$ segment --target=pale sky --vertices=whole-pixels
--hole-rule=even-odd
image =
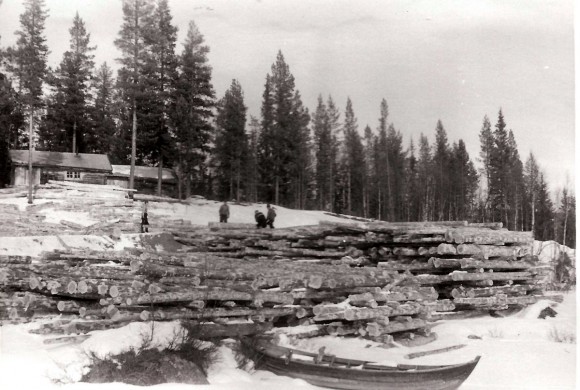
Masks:
[[[461,138],[465,141],[471,158],[478,165],[479,135],[484,115],[488,115],[494,126],[501,106],[508,128],[514,131],[523,163],[532,151],[544,170],[552,190],[565,185],[567,175],[572,186],[575,177],[574,76],[574,2],[570,0],[456,0],[361,1],[343,0],[194,0],[169,0],[174,23],[179,29],[179,53],[189,20],[194,20],[210,48],[209,61],[213,68],[213,81],[217,96],[221,98],[234,78],[240,80],[250,114],[259,117],[264,82],[279,49],[283,52],[305,104],[312,113],[316,107],[318,94],[331,95],[342,113],[350,95],[361,132],[367,124],[375,131],[378,125],[380,100],[385,97],[389,106],[389,119],[403,135],[406,149],[412,136],[416,145],[421,131],[433,142],[437,120],[441,118],[451,143]],[[50,52],[49,65],[57,66],[69,44],[69,29],[76,11],[85,21],[93,45],[97,46],[95,61],[99,64],[105,61],[117,69],[119,53],[114,44],[122,22],[121,0],[45,0],[50,14],[45,27]],[[0,8],[0,46],[13,45],[23,7],[20,0],[4,0]]]

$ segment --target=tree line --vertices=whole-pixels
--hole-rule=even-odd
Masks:
[[[221,99],[216,96],[212,83],[212,69],[207,56],[210,50],[195,23],[189,23],[182,51],[177,50],[177,28],[173,23],[167,0],[126,0],[122,2],[123,22],[114,44],[122,54],[116,75],[109,64],[94,64],[95,49],[82,19],[77,13],[70,28],[70,45],[56,69],[47,65],[48,48],[43,30],[48,11],[43,0],[25,0],[15,46],[0,49],[0,160],[0,186],[8,184],[10,172],[8,150],[29,147],[29,134],[34,134],[35,149],[42,150],[108,154],[113,164],[131,164],[130,186],[133,182],[135,164],[159,167],[158,191],[161,191],[161,168],[173,168],[178,178],[178,195],[181,199],[195,193],[213,198],[268,202],[301,209],[315,209],[389,221],[460,220],[501,222],[510,230],[533,230],[537,240],[553,239],[575,247],[575,196],[567,185],[552,202],[543,172],[531,152],[522,162],[513,131],[508,129],[501,108],[494,125],[485,115],[480,132],[480,168],[476,169],[463,140],[450,141],[441,119],[434,126],[434,141],[423,134],[416,140],[404,141],[401,133],[390,120],[388,103],[384,98],[378,106],[377,124],[359,126],[352,101],[348,99],[343,109],[329,96],[320,96],[312,113],[304,104],[289,67],[280,51],[265,78],[260,117],[248,116],[242,86],[235,78]]]

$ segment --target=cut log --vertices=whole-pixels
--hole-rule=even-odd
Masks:
[[[377,265],[378,268],[391,271],[415,271],[434,270],[434,266],[426,261],[415,260],[411,261],[395,261],[391,260],[391,261],[382,262],[378,262]]]
[[[462,255],[470,255],[485,259],[496,257],[502,257],[513,260],[530,254],[532,250],[528,247],[516,246],[481,245],[471,244],[461,244],[457,246],[457,254]]]
[[[238,291],[225,289],[211,288],[196,288],[196,289],[183,292],[176,292],[152,294],[145,294],[138,296],[131,297],[134,305],[166,303],[183,302],[189,302],[197,300],[232,301],[257,301],[284,304],[289,304],[293,303],[294,299],[291,294],[281,292],[259,291],[253,293],[249,293]]]
[[[452,244],[442,243],[437,247],[437,254],[440,255],[454,255],[458,254],[458,251],[455,245]]]
[[[527,291],[531,289],[531,286],[525,285],[512,285],[510,286],[501,286],[485,288],[456,288],[451,291],[451,296],[454,298],[471,298],[486,297],[493,296],[499,294],[504,294],[510,296],[522,296],[527,294]]]
[[[446,238],[447,242],[459,244],[468,243],[483,245],[494,245],[517,244],[533,244],[533,237],[532,232],[522,232],[497,230],[477,229],[468,228],[466,229],[451,229],[446,232]]]
[[[7,264],[29,264],[33,261],[31,256],[7,255],[0,255],[0,265]]]
[[[466,346],[465,344],[459,344],[453,346],[426,351],[416,352],[405,355],[405,358],[410,359],[436,354],[442,353],[454,350],[460,349]]]
[[[416,329],[423,328],[427,326],[427,321],[420,319],[412,319],[411,321],[397,322],[390,322],[385,325],[374,322],[368,323],[366,329],[369,336],[375,337],[380,336],[384,334],[388,334],[405,331]]]

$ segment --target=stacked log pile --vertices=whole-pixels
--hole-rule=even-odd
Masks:
[[[376,267],[381,271],[413,277],[420,286],[435,288],[441,300],[450,300],[454,306],[453,312],[468,310],[503,310],[513,307],[521,307],[536,302],[542,291],[538,275],[541,268],[532,252],[533,240],[531,232],[516,232],[503,229],[501,223],[470,224],[464,221],[387,223],[376,222],[364,223],[329,223],[322,221],[320,225],[276,230],[257,230],[249,225],[235,224],[210,224],[210,233],[177,233],[177,240],[198,250],[226,254],[230,257],[249,259],[262,258],[274,258],[322,264],[346,265],[353,269],[363,269]]]
[[[304,337],[326,334],[362,336],[378,342],[431,340],[436,336],[429,331],[434,320],[474,311],[504,310],[511,307],[521,307],[535,302],[542,293],[535,271],[536,261],[531,252],[531,233],[505,231],[499,224],[471,225],[463,222],[414,223],[332,223],[283,229],[256,229],[254,225],[238,224],[210,224],[209,229],[181,229],[175,226],[170,227],[178,241],[188,246],[186,251],[177,253],[113,252],[50,252],[37,259],[20,256],[0,256],[0,284],[2,288],[0,320],[25,321],[34,316],[64,314],[58,321],[44,325],[38,332],[80,333],[120,326],[136,321],[192,320],[200,322],[207,335],[231,335],[252,333],[272,327],[294,327],[294,334]]]
[[[129,252],[49,252],[40,259],[17,256],[0,257],[0,283],[3,287],[1,319],[15,321],[25,321],[34,316],[64,314],[63,318],[43,326],[39,332],[56,333],[81,333],[120,326],[135,321],[193,320],[203,322],[208,335],[221,334],[231,335],[261,331],[272,326],[317,325],[318,334],[358,334],[380,342],[392,341],[393,333],[408,338],[414,333],[429,335],[428,317],[438,304],[435,289],[419,287],[413,278],[372,267],[351,268],[348,264],[314,264],[292,260],[250,259],[230,258],[209,252],[169,253],[160,254]]]

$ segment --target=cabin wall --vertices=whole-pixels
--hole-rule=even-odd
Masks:
[[[42,168],[41,182],[45,184],[48,180],[65,181],[70,181],[91,184],[106,184],[106,173],[85,171],[77,169]]]
[[[15,166],[12,171],[12,177],[11,184],[14,186],[27,186],[29,178],[28,177],[28,167],[20,166]],[[37,167],[33,167],[33,185],[39,185],[41,176],[41,169]]]
[[[76,169],[64,169],[41,167],[33,167],[33,185],[38,185],[47,183],[49,180],[64,181],[71,181],[90,184],[106,184],[106,173],[102,172],[93,172]],[[24,166],[14,166],[12,173],[12,177],[11,184],[14,186],[28,186],[28,167]]]

